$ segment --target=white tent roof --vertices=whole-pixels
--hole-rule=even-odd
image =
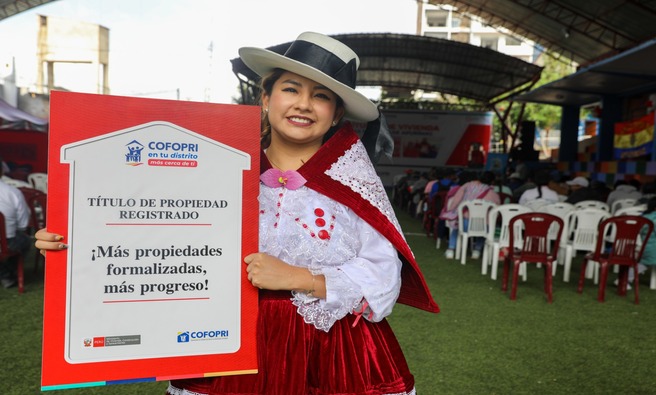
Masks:
[[[0,129],[14,129],[37,130],[45,130],[45,126],[48,124],[48,120],[37,117],[12,106],[0,98]]]

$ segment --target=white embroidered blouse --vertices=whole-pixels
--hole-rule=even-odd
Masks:
[[[378,232],[345,206],[305,186],[292,190],[281,187],[273,189],[261,183],[259,200],[260,204],[260,250],[293,265],[307,268],[314,274],[325,275],[327,295],[325,300],[308,296],[304,293],[292,292],[292,301],[306,322],[326,332],[335,322],[348,314],[361,311],[365,300],[369,304],[362,315],[372,321],[379,321],[390,314],[399,295],[401,284],[401,262],[393,245]]]

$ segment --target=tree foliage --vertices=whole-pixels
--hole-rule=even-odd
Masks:
[[[555,128],[559,128],[561,119],[562,108],[558,106],[539,103],[526,103],[521,120],[528,121],[534,121],[539,129],[543,129],[548,131]],[[562,78],[575,72],[575,67],[562,59],[557,59],[547,53],[543,53],[540,58],[543,69],[539,80],[532,89],[536,88]],[[508,127],[515,132],[521,112],[522,103],[516,102],[512,105],[507,121]],[[499,142],[502,138],[502,126],[499,119],[495,118],[493,139]],[[508,101],[497,103],[497,108],[502,112],[512,104]]]

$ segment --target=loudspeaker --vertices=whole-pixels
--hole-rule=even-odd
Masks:
[[[522,150],[523,152],[528,153],[534,151],[535,133],[536,129],[536,125],[534,121],[522,121],[521,126],[520,135]]]

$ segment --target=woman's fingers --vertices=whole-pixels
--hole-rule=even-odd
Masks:
[[[38,240],[49,241],[53,242],[56,241],[60,241],[64,239],[65,238],[61,235],[54,233],[49,232],[44,228],[39,230],[35,233],[35,238]]]
[[[36,248],[40,250],[63,250],[67,248],[67,244],[63,243],[59,241],[51,241],[37,240],[35,243]]]
[[[45,254],[45,250],[54,250],[54,251],[67,249],[68,245],[63,242],[64,238],[63,236],[58,234],[49,232],[45,229],[41,229],[34,234],[36,239],[35,244],[36,248],[40,250],[41,254]]]

